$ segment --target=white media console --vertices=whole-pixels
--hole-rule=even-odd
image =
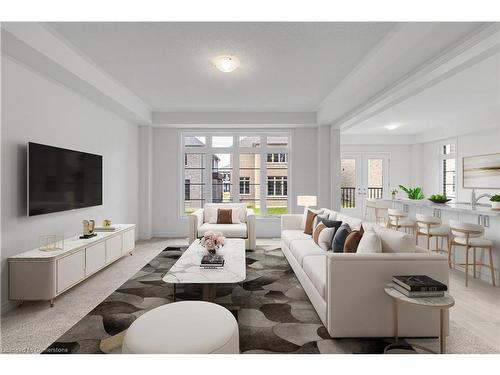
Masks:
[[[64,250],[44,251],[37,249],[30,250],[8,258],[9,270],[9,299],[18,301],[41,300],[47,300],[52,307],[56,297],[100,270],[127,254],[132,255],[132,251],[135,247],[135,224],[116,224],[117,229],[112,232],[97,232],[97,236],[87,239],[79,239],[78,236],[64,240]]]

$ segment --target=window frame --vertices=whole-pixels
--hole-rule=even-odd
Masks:
[[[457,144],[456,139],[449,139],[439,143],[438,148],[439,162],[439,186],[438,191],[442,194],[446,194],[446,186],[453,186],[454,194],[453,196],[446,196],[452,199],[456,199],[457,193],[458,170],[457,165]],[[450,159],[454,159],[455,161],[454,180],[452,184],[446,183],[445,185],[446,179],[445,174],[447,173],[444,166],[445,165],[445,161]],[[444,153],[444,149],[447,145],[451,145],[454,151],[447,154]]]
[[[260,192],[259,201],[260,209],[259,218],[271,218],[275,219],[278,216],[269,214],[268,215],[266,202],[267,192],[267,154],[288,154],[285,158],[285,162],[277,162],[280,164],[287,164],[286,172],[287,174],[287,195],[276,196],[279,197],[286,197],[288,212],[292,212],[293,207],[292,203],[293,187],[289,182],[294,180],[291,178],[293,164],[291,154],[292,153],[293,135],[291,131],[267,131],[263,132],[231,130],[225,131],[209,131],[200,129],[199,131],[195,130],[179,130],[179,154],[182,161],[185,153],[198,153],[205,154],[204,161],[205,177],[204,202],[208,203],[212,202],[212,167],[211,162],[213,154],[231,154],[232,162],[231,190],[234,194],[232,202],[237,204],[240,200],[239,194],[240,168],[240,154],[260,154],[260,181],[266,181],[266,183],[261,182],[259,186]],[[233,136],[233,147],[213,147],[212,142],[212,136]],[[206,143],[204,146],[191,147],[184,147],[184,136],[196,136],[205,137]],[[240,136],[260,136],[260,147],[248,147],[240,146]],[[267,136],[279,136],[288,137],[287,146],[280,147],[276,146],[267,146]],[[184,211],[184,198],[179,199],[179,208],[178,210],[180,218],[187,218],[187,214]],[[184,182],[184,163],[181,161],[180,176],[179,181]]]

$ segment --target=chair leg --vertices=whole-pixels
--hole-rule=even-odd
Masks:
[[[439,252],[440,248],[439,250],[438,240],[438,236],[435,237],[436,252]]]
[[[450,270],[452,268],[451,265],[451,244],[450,237],[448,236],[446,237],[447,241],[448,255],[448,260]]]
[[[493,259],[492,254],[492,248],[490,247],[488,248],[489,254],[490,266],[490,270],[492,281],[492,285],[495,286],[496,286],[496,283],[494,273]]]
[[[476,275],[476,264],[477,266],[476,257],[476,247],[474,247],[473,250],[473,276],[474,278],[478,277]]]
[[[430,250],[430,236],[428,231],[427,233],[427,237],[426,235],[427,239],[427,249]]]
[[[466,258],[465,267],[465,286],[468,287],[468,276],[469,258],[469,246],[467,246],[465,247],[466,255],[465,253]]]

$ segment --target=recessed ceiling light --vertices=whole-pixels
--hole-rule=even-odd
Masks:
[[[225,73],[231,72],[238,68],[240,64],[240,63],[239,59],[235,56],[227,55],[221,55],[223,56],[218,56],[213,59],[213,62],[216,67],[221,71]]]
[[[386,125],[383,127],[389,130],[394,130],[400,127],[402,125],[398,123],[393,123]]]

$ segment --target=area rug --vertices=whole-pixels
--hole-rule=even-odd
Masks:
[[[389,340],[379,339],[331,339],[280,249],[260,246],[254,251],[246,251],[247,277],[245,281],[239,284],[218,285],[216,303],[229,307],[239,306],[238,319],[240,338],[240,349],[242,353],[336,353],[340,354],[357,353],[375,354],[382,353]],[[173,287],[161,280],[163,276],[181,255],[186,247],[168,247],[163,251],[46,349],[43,353],[121,353],[121,345],[125,332],[134,320],[149,310],[172,302]],[[201,300],[200,285],[177,286],[176,300]]]

